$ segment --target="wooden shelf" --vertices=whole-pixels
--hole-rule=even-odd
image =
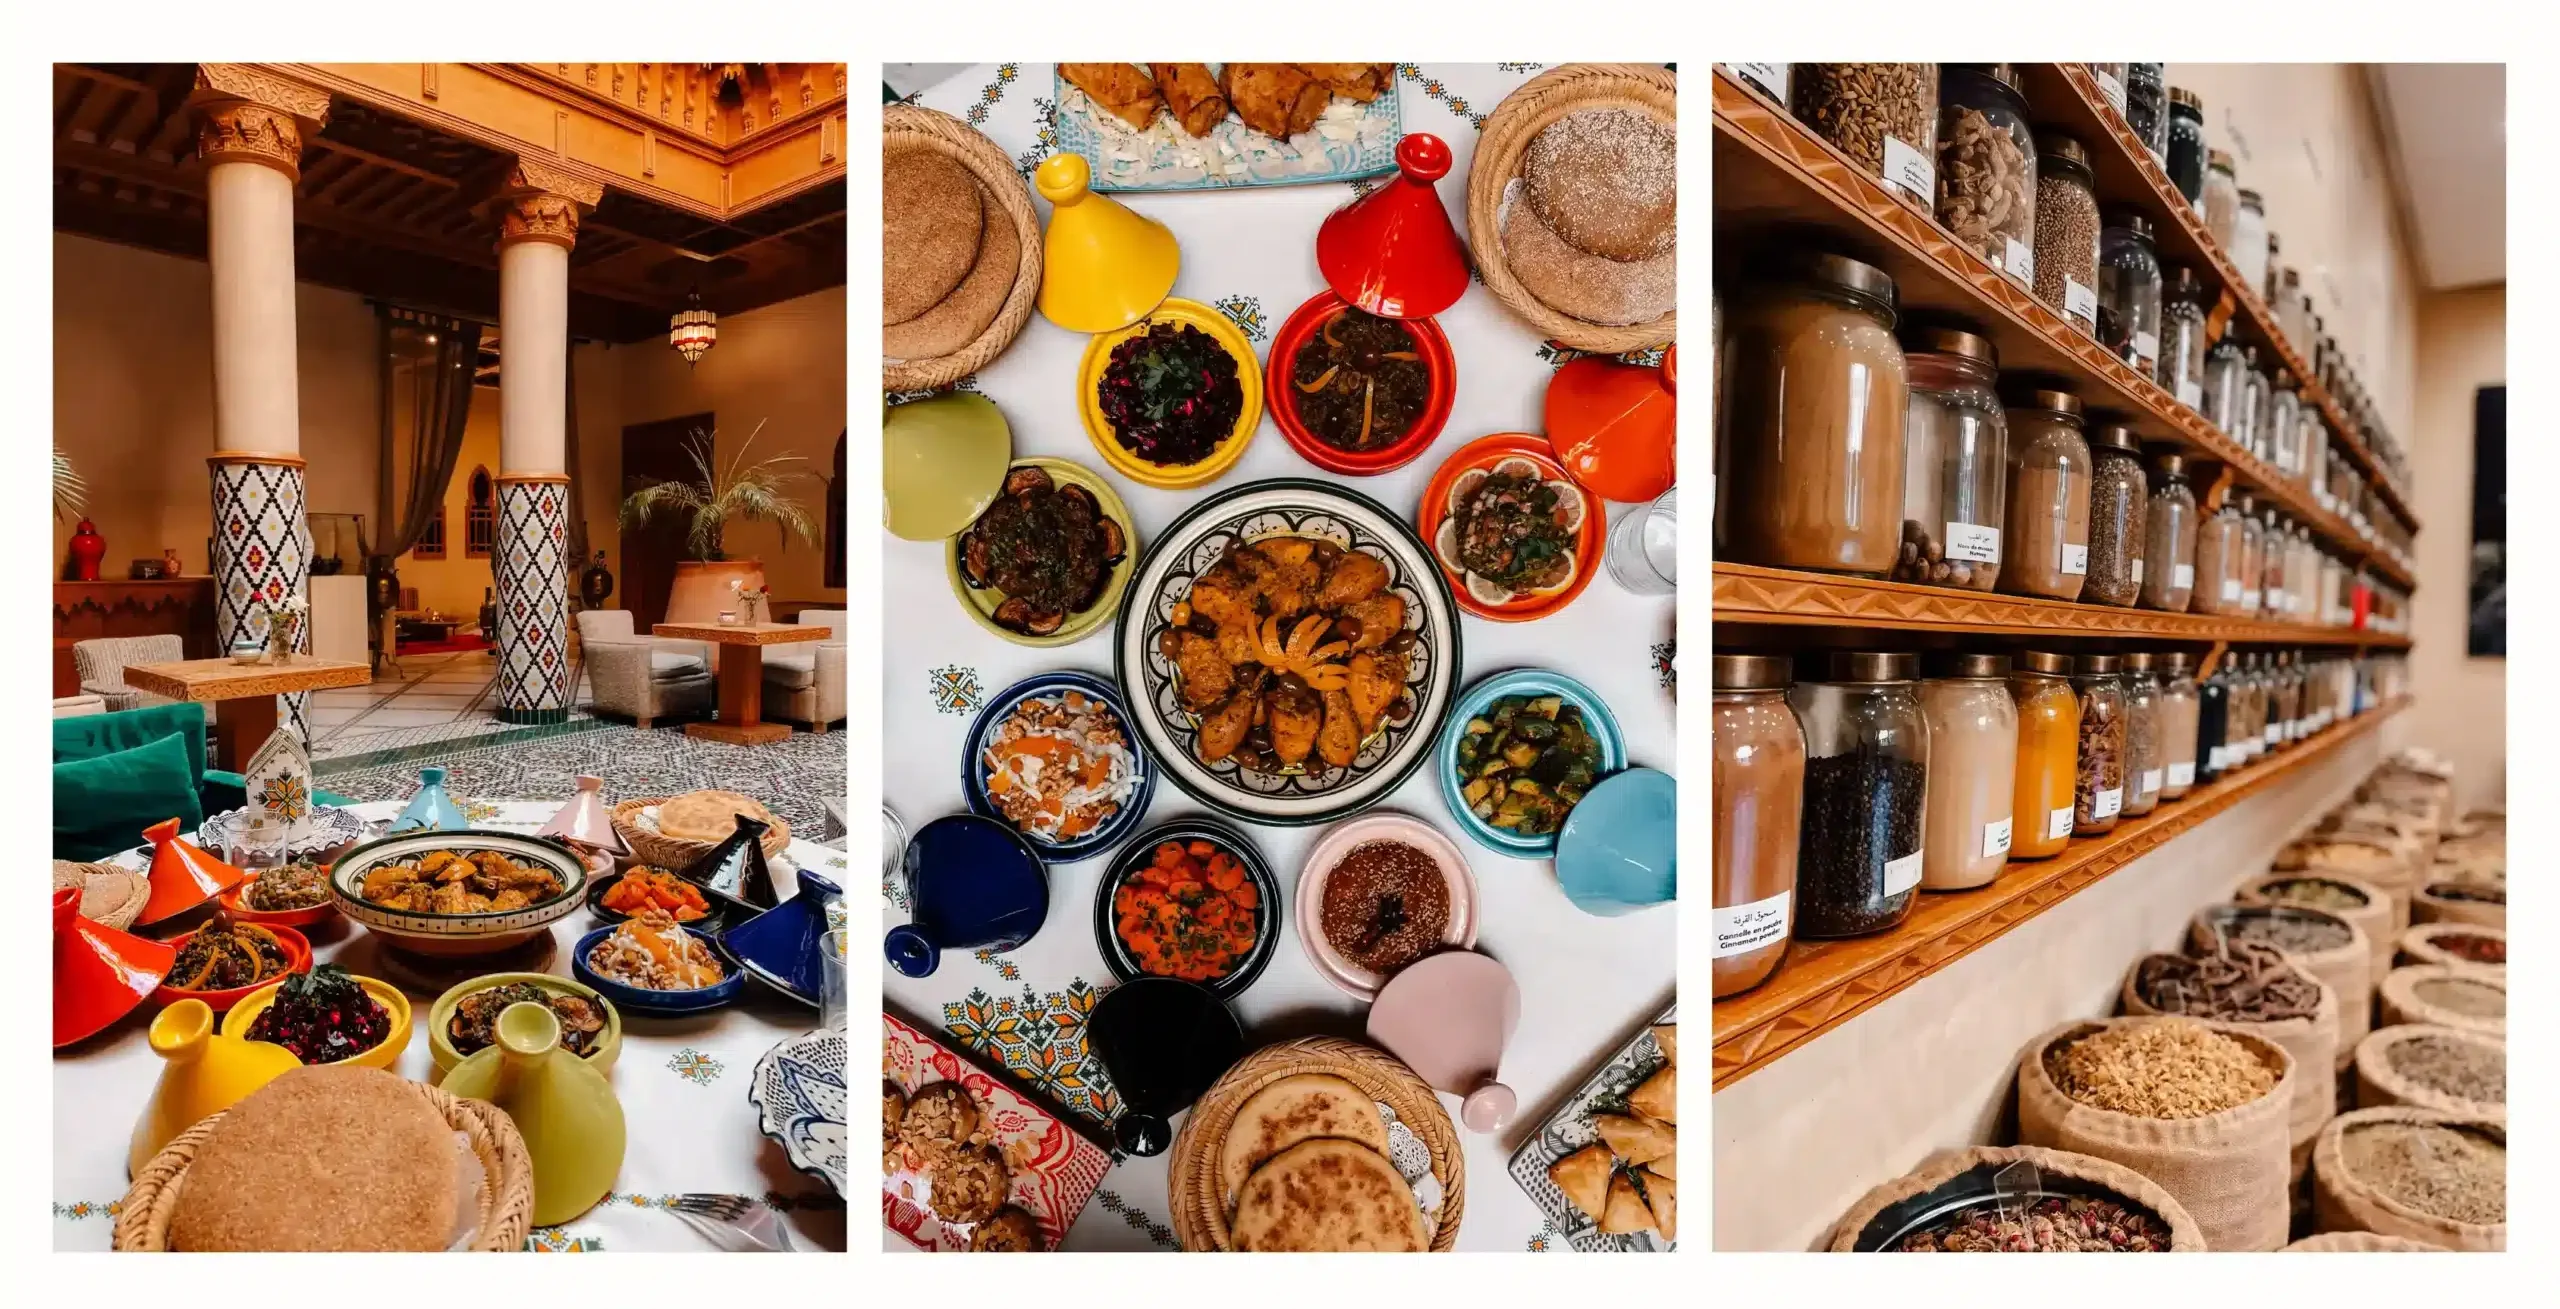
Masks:
[[[1955,314],[1977,325],[1995,343],[2003,370],[2040,372],[2064,377],[2090,409],[2114,411],[2142,437],[2227,467],[2233,479],[2304,523],[2333,551],[2408,590],[2415,583],[2406,570],[2379,552],[2344,517],[2318,506],[2306,489],[2246,452],[2158,385],[2072,326],[1988,262],[1955,243],[1929,214],[1895,196],[1849,158],[1796,123],[1786,109],[1718,70],[1713,76],[1714,172],[1719,259],[1758,246],[1757,236],[1815,225],[1894,277],[1903,311]]]
[[[1914,632],[1935,632],[2370,648],[2407,648],[2411,641],[2405,636],[2359,630],[2085,604],[1720,562],[1713,565],[1712,602],[1714,623],[1798,626],[1836,626]]]
[[[2371,732],[2410,703],[2407,698],[2375,709],[2137,819],[2126,820],[2107,836],[2076,840],[2052,860],[2012,863],[1993,884],[1970,892],[1924,893],[1904,923],[1885,933],[1846,940],[1796,943],[1776,975],[1757,989],[1713,1004],[1713,1085],[1722,1089],[1891,997],[2241,801]]]
[[[2284,335],[2260,287],[2250,286],[2152,154],[2100,90],[2093,74],[2083,64],[2018,64],[2024,91],[2037,121],[2057,125],[2090,146],[2100,203],[2132,205],[2154,218],[2156,245],[2164,262],[2194,266],[2200,278],[2219,283],[2231,327],[2245,343],[2257,344],[2300,382],[2304,397],[2321,409],[2332,433],[2331,440],[2378,490],[2382,499],[2414,534],[2420,526],[2405,494],[2362,439],[2361,431],[2313,373],[2309,353]]]

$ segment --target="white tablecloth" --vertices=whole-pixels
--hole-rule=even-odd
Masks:
[[[1676,933],[1672,906],[1614,919],[1582,914],[1557,889],[1551,863],[1507,860],[1471,842],[1451,821],[1430,769],[1424,767],[1382,806],[1430,820],[1466,850],[1480,888],[1481,949],[1509,967],[1522,990],[1522,1018],[1500,1073],[1520,1098],[1518,1122],[1498,1135],[1467,1134],[1463,1249],[1541,1250],[1564,1244],[1505,1172],[1511,1149],[1628,1035],[1673,998]],[[1052,906],[1045,929],[1022,949],[998,957],[951,953],[933,978],[910,981],[881,964],[888,1007],[1080,1115],[1093,1133],[1117,1105],[1082,1042],[1082,1018],[1113,981],[1093,938],[1092,905],[1107,857],[1050,868]],[[1111,678],[1111,627],[1067,649],[1036,650],[1001,641],[974,624],[951,592],[940,546],[886,538],[886,801],[910,829],[966,807],[958,786],[963,739],[983,699],[1032,674],[1065,668]],[[1675,771],[1673,707],[1666,676],[1675,616],[1671,598],[1631,596],[1603,573],[1561,614],[1523,625],[1464,616],[1462,687],[1507,668],[1552,668],[1590,685],[1612,708],[1634,764]],[[1354,195],[1346,184],[1325,183],[1201,193],[1114,195],[1170,227],[1183,245],[1176,295],[1225,310],[1265,353],[1282,319],[1323,286],[1312,249],[1320,220]],[[1012,425],[1016,456],[1060,455],[1108,477],[1137,520],[1139,550],[1197,497],[1274,476],[1330,477],[1301,459],[1268,418],[1239,465],[1197,492],[1150,490],[1110,472],[1078,421],[1073,378],[1087,340],[1035,317],[1006,354],[962,385],[990,397]],[[1440,318],[1458,360],[1455,411],[1434,447],[1401,471],[1347,483],[1408,517],[1437,467],[1463,445],[1492,432],[1541,430],[1542,399],[1553,370],[1574,353],[1549,344],[1480,285]],[[1441,135],[1456,156],[1441,198],[1463,233],[1466,170],[1483,116],[1540,65],[1399,66],[1404,129]],[[969,119],[1027,169],[1048,152],[1042,120],[1054,90],[1050,64],[979,66],[921,94],[918,103]],[[1313,1031],[1360,1037],[1366,1008],[1320,978],[1288,927],[1266,973],[1234,1003],[1252,1045]],[[1171,1248],[1164,1157],[1122,1161],[1068,1235],[1069,1249]],[[1288,891],[1319,829],[1244,827]],[[1166,779],[1158,787],[1144,826],[1208,811]],[[901,891],[884,880],[888,922],[906,920]],[[910,1248],[883,1229],[886,1248]]]
[[[560,1227],[536,1229],[531,1246],[546,1253],[631,1250],[704,1251],[716,1248],[684,1222],[661,1209],[678,1194],[711,1192],[749,1195],[784,1213],[796,1244],[811,1251],[845,1249],[845,1205],[825,1182],[793,1168],[779,1147],[763,1136],[747,1092],[757,1063],[779,1042],[816,1026],[817,1014],[750,980],[737,1005],[681,1021],[624,1014],[624,1048],[609,1076],[625,1110],[628,1142],[624,1165],[612,1192],[590,1212]],[[132,1130],[163,1067],[147,1044],[148,1000],[136,1016],[54,1058],[55,1156],[52,1194],[57,1250],[108,1250],[114,1214],[128,1185],[126,1158]],[[310,929],[316,962],[339,962],[361,975],[380,975],[364,963],[375,956],[371,933],[341,917]],[[557,811],[558,801],[465,802],[475,825],[530,833]],[[437,994],[411,990],[413,1033],[392,1071],[426,1081],[433,1070],[426,1015]],[[570,951],[578,938],[601,924],[582,907],[553,925],[556,953],[548,971],[568,977]],[[785,854],[793,865],[820,869],[841,885],[846,861],[843,853],[795,839]],[[350,806],[368,820],[394,817],[404,802],[384,801]],[[144,866],[130,853],[117,861]]]

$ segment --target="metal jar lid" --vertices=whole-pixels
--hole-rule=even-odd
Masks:
[[[2035,143],[2040,160],[2062,160],[2086,172],[2091,167],[2089,155],[2080,141],[2069,135],[2053,129],[2044,129],[2035,133]]]
[[[2148,652],[2135,652],[2123,656],[2123,668],[2129,672],[2148,673],[2154,671],[2158,665],[2160,657]]]
[[[2157,475],[2165,479],[2183,479],[2187,471],[2187,461],[2184,456],[2176,454],[2163,454],[2155,457],[2154,468]]]
[[[2235,162],[2231,152],[2220,149],[2210,149],[2207,154],[2208,168],[2217,168],[2225,172],[2234,172]]]
[[[2245,516],[2253,512],[2255,505],[2254,497],[2249,491],[2238,491],[2232,496],[2231,501],[2237,512]]]
[[[2015,65],[2010,63],[1959,63],[1946,66],[1980,75],[1998,83],[2014,92],[2023,93],[2018,72]]]
[[[2183,300],[2197,298],[2203,289],[2192,267],[2178,264],[2169,270],[2167,296],[2172,299]]]
[[[2174,106],[2183,106],[2196,110],[2200,115],[2202,108],[2201,99],[2196,93],[2186,88],[2172,86],[2168,93],[2170,103]]]
[[[2259,191],[2247,188],[2241,188],[2238,192],[2239,201],[2242,207],[2247,208],[2257,209],[2263,212],[2263,197]]]
[[[2073,672],[2074,662],[2070,656],[2046,651],[2022,651],[2014,657],[2014,665],[2018,670],[2056,676],[2068,676]]]
[[[1815,286],[1840,290],[1880,302],[1890,310],[1895,302],[1895,285],[1891,276],[1878,267],[1847,256],[1820,251],[1807,253],[1796,266],[1797,275],[1804,281]]]
[[[1794,681],[1791,660],[1782,656],[1719,653],[1712,656],[1710,672],[1712,690],[1720,691],[1783,690]]]
[[[2077,657],[2077,673],[2084,675],[2109,675],[2118,672],[2120,662],[2118,656],[2107,654],[2088,654]]]
[[[2003,654],[1942,651],[1930,653],[1922,660],[1928,676],[1934,679],[2005,679],[2011,670],[2011,658]]]
[[[2142,453],[2139,439],[2131,429],[2119,423],[2111,422],[2091,429],[2087,440],[2093,445],[2116,449],[2132,453],[2138,457]]]
[[[2153,238],[2154,230],[2149,218],[2140,212],[2126,208],[2115,208],[2108,211],[2103,221],[2105,227],[2129,232],[2139,238],[2147,241]]]
[[[1837,683],[1880,683],[1913,681],[1918,674],[1919,658],[1913,652],[1834,651],[1828,655],[1826,680]]]
[[[2162,656],[2163,666],[2166,672],[2173,676],[2189,674],[2195,665],[2195,658],[2191,653],[2183,651],[2172,651]]]
[[[2056,389],[2029,386],[2018,389],[2004,397],[2007,407],[2051,411],[2078,420],[2082,414],[2082,404],[2078,397],[2069,392]]]
[[[1957,356],[1997,367],[1996,348],[1988,338],[1966,329],[1942,324],[1930,325],[1916,325],[1905,330],[1902,342],[1906,352]]]

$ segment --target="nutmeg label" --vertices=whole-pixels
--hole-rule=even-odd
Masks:
[[[2001,529],[1985,525],[1950,521],[1945,524],[1945,554],[1948,559],[1972,562],[1996,563],[2000,560]]]

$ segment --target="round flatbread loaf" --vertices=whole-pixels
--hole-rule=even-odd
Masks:
[[[460,1183],[454,1130],[397,1076],[376,1069],[333,1065],[292,1069],[232,1107],[207,1137],[190,1165],[170,1219],[170,1248],[182,1251],[443,1251],[453,1242]]]
[[[1430,1233],[1410,1187],[1383,1154],[1345,1139],[1319,1138],[1294,1144],[1255,1170],[1246,1183],[1230,1236],[1237,1249],[1247,1251],[1334,1252],[1421,1252],[1429,1248]]]
[[[1528,198],[1548,227],[1575,249],[1619,261],[1646,260],[1669,253],[1676,240],[1676,138],[1670,125],[1632,109],[1602,108],[1568,114],[1538,132],[1521,157]]]
[[[1513,202],[1502,222],[1501,238],[1504,257],[1512,273],[1539,300],[1555,310],[1597,325],[1621,326],[1649,322],[1671,311],[1676,305],[1676,251],[1636,262],[1619,262],[1574,248],[1543,223],[1532,205]]]
[[[975,263],[958,287],[940,302],[917,317],[883,329],[883,358],[902,360],[933,359],[956,352],[978,338],[997,317],[1013,288],[1021,263],[1020,237],[1011,218],[982,193],[982,200],[988,217]]]
[[[658,808],[658,829],[665,835],[675,839],[717,843],[735,834],[737,817],[745,816],[770,825],[777,821],[770,810],[752,798],[736,792],[721,790],[700,790],[667,799]]]
[[[1348,1080],[1324,1074],[1297,1074],[1274,1081],[1250,1097],[1240,1108],[1221,1141],[1219,1179],[1225,1199],[1232,1208],[1254,1169],[1297,1143],[1314,1138],[1339,1138],[1357,1142],[1383,1156],[1389,1145],[1386,1129],[1373,1099]]]
[[[883,326],[894,326],[926,312],[952,292],[976,260],[985,222],[980,190],[967,168],[948,156],[929,149],[908,149],[883,155]]]

